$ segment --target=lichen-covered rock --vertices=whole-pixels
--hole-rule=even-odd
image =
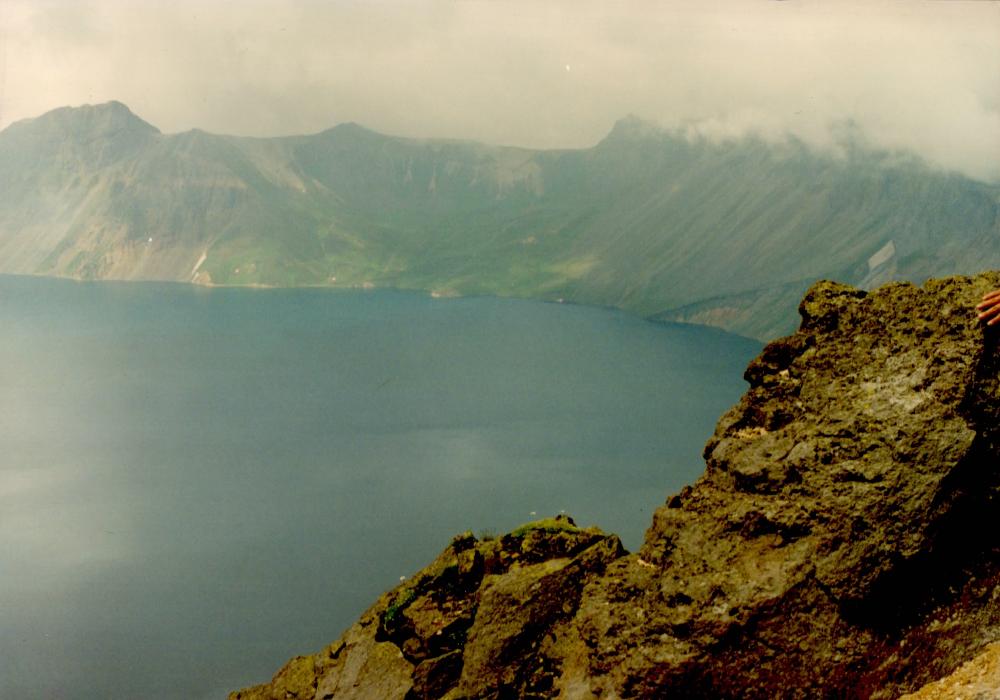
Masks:
[[[657,511],[640,553],[624,556],[617,539],[553,522],[490,542],[459,537],[434,564],[382,599],[326,653],[291,661],[269,685],[235,697],[499,698],[504,697],[893,698],[947,675],[1000,639],[1000,367],[995,334],[978,323],[973,306],[985,291],[1000,286],[1000,274],[930,281],[922,287],[896,283],[868,293],[825,281],[813,286],[801,304],[802,326],[795,335],[771,343],[747,369],[748,393],[722,419],[705,448],[706,472]]]

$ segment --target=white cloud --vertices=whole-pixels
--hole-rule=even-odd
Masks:
[[[440,3],[274,0],[252,2],[11,0],[0,10],[6,45],[6,76],[0,96],[0,125],[62,105],[118,99],[166,132],[198,127],[220,132],[260,135],[312,132],[352,119],[381,131],[416,136],[447,136],[539,147],[588,146],[604,136],[614,120],[631,112],[672,126],[696,124],[703,133],[740,134],[752,129],[768,136],[790,132],[814,144],[829,144],[830,125],[854,120],[877,146],[914,149],[933,162],[983,178],[1000,179],[1000,3],[967,2],[853,3],[766,2],[686,3],[495,2],[471,0]]]

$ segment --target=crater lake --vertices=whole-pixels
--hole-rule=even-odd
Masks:
[[[433,559],[461,531],[502,533],[520,524],[566,511],[582,526],[597,524],[637,549],[656,506],[703,471],[701,450],[719,417],[745,391],[741,373],[761,343],[710,328],[652,323],[614,310],[496,298],[433,299],[420,293],[305,289],[227,289],[151,283],[96,283],[6,275],[0,282],[0,697],[223,699],[228,691],[258,682],[292,655],[315,652],[331,641],[383,592]]]

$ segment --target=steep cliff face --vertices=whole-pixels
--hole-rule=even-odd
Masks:
[[[459,536],[432,565],[380,599],[342,638],[317,655],[292,660],[267,684],[232,694],[233,698],[295,698],[712,697],[721,698],[826,697],[895,698],[955,672],[953,687],[971,673],[988,686],[1000,632],[1000,453],[1000,365],[994,333],[978,324],[973,307],[981,293],[1000,285],[1000,274],[977,277],[936,280],[921,287],[895,283],[869,293],[824,281],[812,287],[799,307],[803,322],[798,333],[770,344],[747,369],[748,393],[720,421],[705,450],[706,473],[659,508],[639,553],[625,554],[616,538],[563,521],[542,522],[488,543]]]

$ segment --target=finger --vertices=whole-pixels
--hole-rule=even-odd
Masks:
[[[982,318],[995,315],[1000,312],[1000,301],[996,302],[990,303],[984,303],[976,308],[980,310],[978,316]]]
[[[978,314],[978,318],[981,320],[986,319],[993,319],[1000,318],[1000,304],[991,307],[983,311]]]

